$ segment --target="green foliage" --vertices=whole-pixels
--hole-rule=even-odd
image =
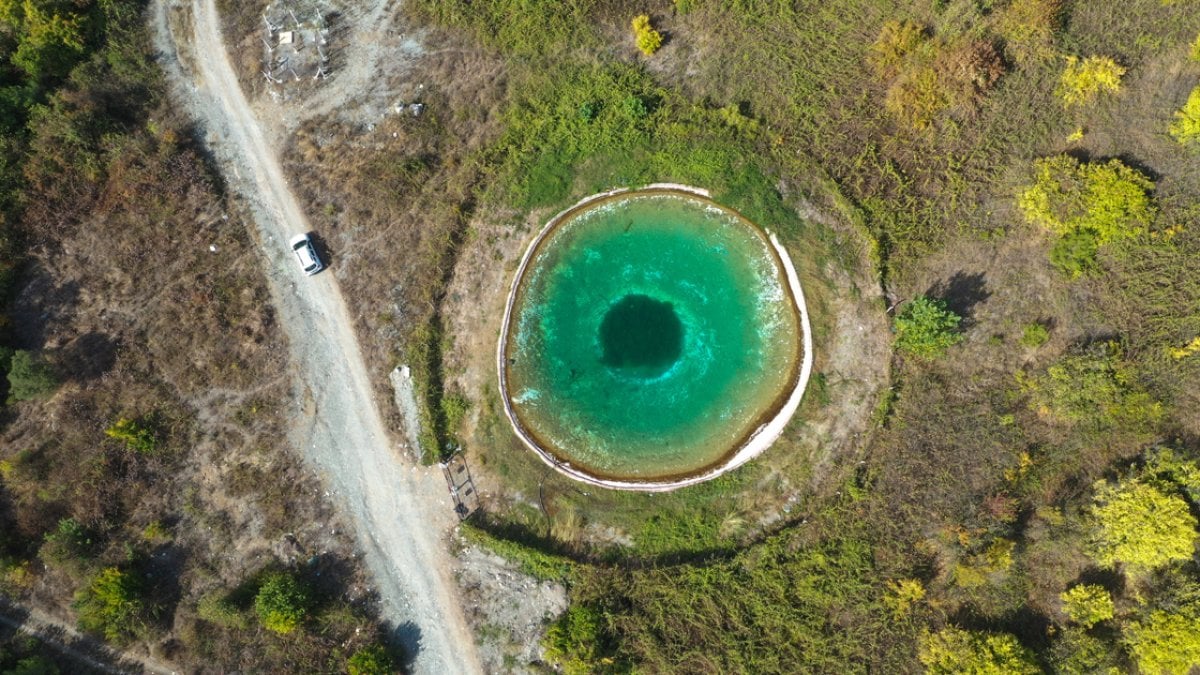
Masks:
[[[1127,479],[1116,484],[1102,481],[1095,485],[1094,501],[1090,509],[1091,522],[1090,555],[1101,567],[1123,565],[1132,573],[1139,575],[1172,562],[1192,559],[1198,537],[1196,518],[1191,514],[1187,502],[1177,495],[1167,494],[1157,488],[1138,479]]]
[[[547,661],[558,666],[566,675],[586,675],[597,671],[599,666],[612,665],[612,659],[607,656],[612,646],[604,644],[603,616],[599,610],[587,606],[573,605],[550,626],[543,641]]]
[[[292,574],[287,572],[271,572],[264,576],[254,601],[254,608],[263,626],[269,630],[281,634],[290,634],[298,628],[308,615],[311,599],[308,588]]]
[[[1105,587],[1093,584],[1080,584],[1069,589],[1060,595],[1063,605],[1063,610],[1071,620],[1086,629],[1100,622],[1109,620],[1114,617],[1114,604],[1111,596]]]
[[[85,53],[84,26],[84,17],[68,12],[59,12],[52,2],[39,2],[35,0],[23,0],[20,36],[17,47],[12,57],[12,63],[25,71],[30,78],[36,81],[64,77]]]
[[[871,66],[882,76],[893,77],[900,72],[907,58],[918,51],[927,39],[925,28],[916,23],[906,20],[902,21],[890,20],[884,24],[876,40],[870,49],[867,59]]]
[[[17,350],[12,354],[8,374],[11,400],[21,401],[32,400],[44,397],[56,390],[58,386],[58,381],[50,367],[39,357],[31,352],[24,350]]]
[[[16,663],[13,667],[3,671],[3,675],[57,675],[61,672],[55,663],[46,657],[38,655],[34,655],[22,659]]]
[[[1096,345],[1083,353],[1066,355],[1048,368],[1044,374],[1037,376],[1018,375],[1018,382],[1030,398],[1030,406],[1039,413],[1061,422],[1084,425],[1097,430],[1117,428],[1133,431],[1145,430],[1160,420],[1164,415],[1163,407],[1135,384],[1132,371],[1122,359],[1120,349],[1114,344]]]
[[[1084,629],[1077,627],[1069,627],[1059,632],[1050,649],[1049,660],[1054,672],[1063,675],[1119,675],[1122,671],[1118,666],[1117,656],[1114,652],[1113,642],[1103,640],[1087,633]]]
[[[249,621],[245,613],[232,602],[228,593],[218,590],[206,594],[200,598],[196,610],[198,618],[221,627],[232,630],[245,630],[249,628]]]
[[[82,630],[103,635],[107,641],[122,642],[143,630],[145,609],[140,583],[131,573],[122,571],[114,567],[108,567],[99,571],[86,586],[75,594],[74,607],[77,611],[79,625]]]
[[[887,585],[888,592],[885,598],[885,602],[891,610],[894,618],[898,620],[907,616],[913,607],[924,599],[926,595],[926,588],[918,579],[901,579],[894,581],[889,581]]]
[[[56,529],[45,535],[45,543],[40,550],[40,555],[49,562],[57,564],[69,564],[91,556],[95,550],[95,542],[90,531],[73,518],[66,518],[59,521]]]
[[[1155,184],[1139,172],[1114,159],[1104,163],[1082,163],[1067,154],[1036,160],[1034,184],[1021,191],[1019,205],[1028,221],[1061,235],[1083,230],[1093,230],[1100,245],[1143,231],[1154,219],[1155,209],[1149,194]]]
[[[346,668],[348,675],[389,675],[397,670],[395,662],[384,646],[379,644],[373,644],[359,649],[348,659]]]
[[[1082,60],[1074,56],[1068,56],[1064,70],[1061,76],[1058,94],[1067,107],[1091,103],[1102,93],[1116,93],[1120,88],[1121,79],[1127,70],[1108,57],[1090,56]]]
[[[931,299],[924,296],[919,296],[906,305],[902,311],[895,317],[896,348],[901,351],[920,358],[931,359],[941,355],[948,348],[962,341],[964,335],[958,330],[962,318],[947,308],[944,301]]]
[[[1191,92],[1183,108],[1175,113],[1175,121],[1170,125],[1169,132],[1178,142],[1184,145],[1193,145],[1200,144],[1200,86],[1196,86]]]
[[[1054,243],[1049,254],[1050,261],[1062,273],[1073,279],[1077,278],[1096,271],[1098,267],[1097,257],[1100,246],[1099,238],[1095,230],[1087,228],[1073,230],[1061,235]]]
[[[999,12],[997,24],[998,31],[1004,39],[1007,49],[1018,63],[1026,64],[1046,60],[1056,55],[1053,45],[1062,28],[1063,10],[1063,0],[1013,0]]]
[[[551,53],[566,46],[576,46],[592,37],[585,27],[589,26],[588,14],[596,4],[595,0],[490,0],[483,2],[476,0],[414,0],[413,5],[416,11],[444,25],[472,31],[484,43],[507,53],[523,56]]]
[[[1037,665],[1032,652],[1020,644],[1014,636],[1002,633],[986,633],[947,627],[936,633],[926,633],[920,644],[919,657],[927,675],[1036,675],[1042,672]]]
[[[1158,675],[1187,675],[1192,668],[1200,667],[1200,617],[1159,611],[1155,611],[1144,621],[1135,622],[1128,628],[1126,640],[1129,650],[1140,672]]]
[[[570,559],[542,551],[508,539],[503,539],[469,523],[462,523],[459,530],[466,540],[484,547],[499,555],[517,563],[523,572],[538,579],[561,581],[567,579],[573,571],[574,564]]]
[[[661,46],[663,42],[663,36],[656,30],[652,27],[649,16],[643,14],[633,18],[631,25],[634,32],[637,46],[640,51],[647,56],[653,55]]]
[[[1049,340],[1050,336],[1049,330],[1046,325],[1040,322],[1031,322],[1024,326],[1020,343],[1029,348],[1037,348],[1045,344]]]
[[[105,430],[105,435],[120,442],[129,450],[143,455],[151,454],[158,449],[158,440],[155,431],[144,420],[121,418]]]

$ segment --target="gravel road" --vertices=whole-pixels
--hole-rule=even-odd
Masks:
[[[396,635],[413,658],[410,668],[417,673],[455,674],[482,672],[474,640],[465,620],[451,572],[453,560],[446,547],[454,519],[452,505],[439,469],[417,466],[403,460],[382,421],[345,302],[331,270],[310,278],[304,277],[286,245],[290,236],[310,228],[284,177],[276,155],[240,87],[226,52],[214,0],[155,0],[152,19],[157,50],[179,98],[199,124],[230,186],[246,198],[255,216],[256,232],[278,316],[288,336],[297,395],[292,440],[295,450],[320,472],[333,502],[349,516],[366,563],[380,592],[382,616],[395,627]]]

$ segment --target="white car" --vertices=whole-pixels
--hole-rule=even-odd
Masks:
[[[315,274],[323,269],[323,265],[317,254],[310,235],[306,233],[297,235],[291,239],[290,246],[305,274],[310,276]]]

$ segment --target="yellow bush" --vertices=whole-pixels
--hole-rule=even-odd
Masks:
[[[1200,86],[1197,86],[1190,94],[1183,108],[1175,113],[1176,120],[1170,126],[1169,133],[1181,144],[1188,145],[1200,143]]]
[[[1063,0],[1014,0],[1000,12],[997,23],[997,28],[1013,58],[1020,63],[1027,63],[1047,60],[1055,55],[1053,47],[1054,39],[1061,28],[1063,9]]]
[[[1082,60],[1074,56],[1070,56],[1061,77],[1058,93],[1066,106],[1088,104],[1103,92],[1115,93],[1119,90],[1121,79],[1127,70],[1108,57],[1090,56]]]
[[[651,26],[649,15],[638,15],[632,21],[632,28],[634,32],[637,46],[647,56],[652,55],[661,47],[663,40],[662,35]]]
[[[926,39],[925,30],[919,25],[910,21],[897,21],[893,20],[885,23],[876,41],[869,50],[868,61],[881,76],[892,77],[898,73],[907,56],[916,51]]]
[[[941,86],[936,71],[928,67],[905,71],[892,84],[885,96],[885,108],[897,118],[918,129],[928,128],[937,114],[950,104],[950,100]]]

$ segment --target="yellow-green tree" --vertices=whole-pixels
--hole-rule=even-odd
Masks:
[[[1139,231],[1151,223],[1156,212],[1150,194],[1154,187],[1153,181],[1116,159],[1101,163],[1083,163],[1067,154],[1037,160],[1034,164],[1034,182],[1021,191],[1017,202],[1028,221],[1058,234],[1082,230],[1094,230],[1101,245]]]
[[[1067,107],[1090,103],[1102,93],[1114,93],[1119,91],[1121,80],[1126,70],[1109,57],[1091,56],[1081,60],[1074,56],[1069,56],[1060,80],[1058,93]]]
[[[1197,616],[1155,611],[1145,621],[1135,622],[1126,631],[1126,642],[1140,672],[1157,675],[1187,675],[1194,667],[1200,667],[1200,620]]]
[[[1091,557],[1102,567],[1125,566],[1131,573],[1141,574],[1172,562],[1192,559],[1198,536],[1197,523],[1185,500],[1138,479],[1128,479],[1117,483],[1102,481],[1096,483],[1094,501],[1090,508],[1092,530],[1089,544]]]
[[[1175,113],[1175,120],[1169,128],[1169,133],[1180,143],[1186,145],[1193,145],[1200,144],[1200,86],[1197,86],[1190,94],[1183,108]]]
[[[372,644],[355,652],[347,661],[347,675],[389,675],[396,671],[396,665],[384,646],[377,644]]]
[[[651,26],[649,15],[637,15],[632,21],[632,28],[634,32],[637,46],[647,56],[652,55],[660,48],[663,42],[663,36]]]
[[[1020,644],[1014,636],[1004,633],[989,633],[963,630],[953,627],[948,627],[936,633],[928,633],[922,638],[919,650],[919,657],[927,675],[960,675],[967,673],[974,675],[1037,675],[1043,671],[1038,667],[1031,651]]]
[[[1105,587],[1092,584],[1083,584],[1072,587],[1059,596],[1063,603],[1063,608],[1070,620],[1086,628],[1090,627],[1100,622],[1112,619],[1114,615],[1114,604],[1111,596]]]

